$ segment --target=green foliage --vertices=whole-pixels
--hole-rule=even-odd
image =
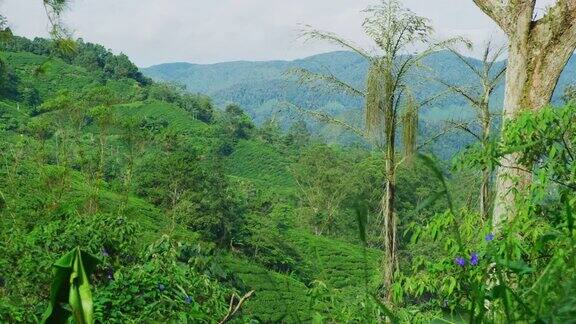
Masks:
[[[223,131],[231,137],[231,138],[239,140],[242,139],[247,139],[251,137],[254,126],[249,116],[246,115],[242,108],[236,105],[228,105],[225,110],[223,117]]]
[[[99,322],[140,322],[144,320],[168,320],[196,322],[214,322],[223,318],[227,310],[227,301],[233,290],[227,287],[226,279],[212,259],[213,248],[207,248],[193,228],[208,234],[205,239],[227,242],[235,229],[241,227],[234,221],[242,217],[235,191],[229,187],[224,174],[209,172],[209,158],[202,167],[195,164],[214,151],[217,140],[210,126],[196,119],[181,107],[160,101],[132,102],[145,99],[149,90],[117,71],[118,79],[103,79],[97,67],[92,70],[25,52],[3,54],[18,80],[17,88],[39,96],[32,101],[20,93],[10,102],[3,93],[0,105],[0,179],[0,215],[7,220],[0,225],[0,238],[4,243],[0,249],[0,322],[39,322],[50,300],[50,269],[53,263],[69,250],[80,245],[84,260],[88,254],[102,256],[102,262],[85,281],[90,280],[95,320]],[[186,184],[191,193],[186,198],[189,208],[169,208],[162,203],[157,207],[136,196],[143,188],[142,198],[149,198],[149,192],[161,192],[160,197],[166,197],[171,187],[169,181],[139,186],[131,180],[167,174],[156,163],[144,172],[133,175],[134,170],[154,160],[161,162],[181,178],[191,180]],[[62,312],[61,302],[53,301],[49,321]],[[177,212],[187,217],[188,222],[173,222]],[[149,155],[141,155],[144,149],[150,149]],[[40,74],[32,73],[40,66]],[[160,282],[166,288],[159,291]]]
[[[43,317],[42,323],[67,323],[69,318],[73,318],[75,323],[89,324],[94,323],[93,310],[93,302],[89,278],[91,274],[95,271],[98,261],[95,257],[81,252],[78,247],[65,255],[54,264],[53,279],[51,290],[50,304]],[[69,305],[70,310],[66,309],[65,305]]]
[[[151,83],[149,79],[143,76],[135,65],[123,54],[115,55],[101,45],[86,43],[82,40],[74,41],[67,37],[51,40],[39,38],[31,40],[22,37],[14,36],[7,42],[0,44],[0,49],[9,52],[29,52],[37,55],[54,57],[62,60],[70,64],[81,67],[95,74],[97,78],[111,79],[120,80],[126,78],[132,79],[136,81],[141,85],[147,85]]]
[[[465,317],[474,322],[566,322],[575,317],[575,218],[574,107],[544,109],[537,113],[527,113],[505,127],[503,140],[491,142],[487,149],[470,148],[459,165],[459,172],[448,176],[443,163],[433,159],[417,160],[397,167],[397,217],[402,220],[399,254],[400,275],[394,287],[396,305],[381,304],[381,220],[377,217],[383,192],[384,168],[382,156],[365,148],[328,146],[310,134],[315,124],[295,123],[285,134],[281,119],[271,118],[259,129],[239,106],[231,105],[224,111],[215,110],[209,98],[186,93],[182,87],[141,80],[125,56],[115,56],[97,46],[79,41],[76,53],[59,53],[48,40],[25,41],[17,38],[12,45],[2,45],[6,74],[14,76],[11,88],[0,96],[0,242],[0,322],[40,322],[47,306],[70,311],[75,308],[50,301],[51,266],[72,249],[76,249],[63,260],[73,266],[72,257],[94,255],[101,261],[86,278],[90,282],[95,322],[164,322],[217,323],[227,315],[231,296],[254,290],[234,319],[239,322],[383,322],[387,319],[412,323],[453,320]],[[512,222],[488,242],[485,237],[495,230],[474,211],[470,199],[478,192],[469,170],[481,164],[496,168],[503,154],[517,153],[534,176],[529,195],[518,198],[519,209]],[[62,280],[62,291],[68,292],[70,280]],[[424,132],[434,132],[434,126],[419,127]],[[457,257],[464,258],[464,267],[454,263]],[[358,60],[342,52],[343,59]]]
[[[279,206],[275,206],[269,215],[255,214],[248,216],[244,225],[242,235],[234,242],[241,247],[243,253],[267,268],[278,272],[287,273],[294,273],[305,282],[310,276],[302,266],[305,261],[298,251],[286,239],[286,230],[282,223],[278,222],[274,214],[280,212],[275,209],[283,209]],[[286,217],[287,210],[280,210],[284,214],[280,216]]]
[[[187,93],[183,87],[166,83],[158,83],[150,86],[149,93],[149,98],[171,103],[175,104],[186,111],[199,120],[208,123],[212,122],[214,117],[214,108],[210,98],[200,95],[194,95]]]
[[[0,56],[0,96],[4,98],[14,99],[18,99],[18,89],[17,87],[18,83],[18,79],[16,75],[9,64]]]
[[[203,255],[192,256],[186,253],[187,246],[167,236],[164,236],[145,249],[137,256],[138,260],[132,267],[111,268],[107,269],[107,283],[96,290],[98,298],[95,304],[95,311],[100,321],[138,322],[142,321],[171,319],[178,322],[211,323],[224,317],[226,310],[226,301],[229,291],[221,286],[218,282],[197,270],[203,270],[195,266]]]
[[[310,320],[310,301],[306,294],[307,290],[306,286],[301,282],[289,276],[269,271],[247,260],[237,258],[227,257],[224,263],[227,268],[234,272],[243,283],[246,286],[256,290],[253,298],[246,302],[243,312],[247,315],[262,322],[305,322]]]
[[[535,113],[525,113],[505,127],[503,138],[494,150],[491,159],[498,160],[501,156],[511,153],[519,154],[525,166],[535,162],[534,168],[525,172],[533,172],[534,176],[528,195],[517,197],[518,211],[507,225],[494,235],[489,223],[485,223],[477,213],[453,208],[432,218],[424,226],[412,225],[411,251],[420,251],[412,257],[410,270],[396,283],[395,291],[397,300],[406,304],[420,304],[422,310],[444,310],[464,314],[470,322],[532,322],[565,321],[573,317],[576,308],[574,299],[568,291],[574,287],[575,252],[574,219],[573,212],[576,201],[573,188],[574,160],[571,152],[576,133],[573,129],[574,108],[570,106],[560,109],[547,108]],[[445,197],[449,202],[453,201],[446,186],[435,198]],[[433,167],[439,179],[445,178],[437,168]]]
[[[271,145],[263,143],[259,141],[251,141],[241,140],[235,147],[233,152],[226,161],[225,168],[227,173],[237,179],[250,181],[260,188],[265,188],[292,191],[295,185],[293,178],[289,171],[290,158],[282,153],[279,149]]]
[[[351,189],[354,185],[356,175],[353,171],[354,163],[350,159],[351,157],[344,154],[331,147],[324,145],[312,145],[302,152],[299,159],[291,169],[299,190],[299,196],[302,206],[300,211],[302,219],[308,223],[315,233],[320,234],[334,232],[335,225],[343,223],[336,218],[349,216],[341,215],[340,211],[345,207],[346,200],[351,198],[354,193]]]

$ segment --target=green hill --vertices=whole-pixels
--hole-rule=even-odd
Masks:
[[[49,43],[19,39],[20,45],[37,44],[33,51],[10,48],[0,53],[5,70],[1,71],[11,81],[0,100],[0,178],[0,215],[7,221],[0,225],[0,239],[9,243],[0,247],[0,322],[35,322],[47,305],[53,261],[77,246],[99,258],[101,263],[91,278],[94,290],[96,319],[117,322],[140,322],[144,320],[185,319],[192,322],[213,322],[225,316],[231,294],[256,290],[238,318],[264,321],[307,321],[318,314],[328,315],[334,307],[342,308],[367,289],[363,284],[366,273],[372,279],[377,272],[379,253],[371,250],[364,256],[362,247],[334,235],[330,238],[314,235],[300,217],[300,192],[291,171],[303,148],[295,146],[282,134],[266,134],[267,130],[251,128],[241,137],[233,131],[240,120],[226,112],[215,111],[207,99],[120,73],[107,73],[105,65],[89,64],[78,58],[100,48],[86,43],[72,58],[54,54],[39,55]],[[312,297],[320,282],[326,285],[325,297]]]

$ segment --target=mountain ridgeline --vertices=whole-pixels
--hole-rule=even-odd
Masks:
[[[266,111],[259,110],[272,100],[286,100],[313,108],[323,107],[332,103],[339,103],[347,109],[358,108],[360,101],[343,95],[327,94],[319,95],[317,91],[302,86],[294,82],[285,73],[292,68],[304,68],[315,72],[330,73],[359,88],[363,88],[368,66],[367,62],[355,53],[346,51],[336,51],[291,61],[238,61],[212,64],[168,63],[156,65],[141,69],[144,75],[159,81],[175,82],[185,86],[189,91],[201,93],[211,96],[219,103],[233,102],[241,105],[251,113],[260,112],[254,115],[257,121],[266,119]],[[438,51],[424,60],[424,66],[444,80],[459,85],[473,85],[477,80],[461,61],[448,51]],[[563,89],[576,80],[576,57],[573,57],[568,63],[560,79],[554,101],[559,100]],[[443,87],[431,80],[424,80],[424,84],[418,84],[415,79],[412,83],[418,98],[424,100],[426,96],[436,92]],[[430,106],[435,107],[443,106],[447,108],[466,106],[466,102],[456,95],[450,95],[441,100],[437,101]],[[474,58],[468,58],[473,65],[480,67],[482,62]],[[498,103],[503,97],[503,91],[499,91],[494,99]]]
[[[315,72],[332,74],[359,89],[363,89],[368,65],[364,59],[355,53],[346,51],[336,51],[291,61],[267,61],[257,62],[241,61],[211,64],[170,63],[157,65],[141,69],[143,74],[157,81],[173,82],[185,86],[188,91],[210,95],[220,107],[232,103],[240,105],[254,120],[257,124],[261,124],[274,117],[285,128],[299,118],[305,118],[314,133],[320,135],[330,142],[349,144],[359,140],[354,135],[334,126],[316,122],[310,116],[297,116],[294,111],[288,111],[282,102],[290,102],[303,108],[325,112],[358,126],[362,124],[363,99],[329,91],[319,91],[318,87],[312,87],[300,84],[286,72],[292,68],[302,68]],[[465,64],[449,51],[439,51],[425,59],[418,75],[414,75],[409,82],[414,90],[417,100],[423,101],[443,91],[445,87],[425,75],[434,75],[455,85],[473,87],[478,84],[478,80]],[[420,109],[421,123],[420,130],[422,136],[433,135],[441,129],[445,120],[466,120],[474,115],[467,101],[457,94],[448,94]],[[460,134],[456,136],[447,136],[439,140],[442,144],[435,146],[435,152],[447,157],[469,142]],[[569,61],[560,79],[553,101],[558,104],[566,86],[576,82],[576,56]],[[501,85],[493,95],[493,109],[498,110],[505,94]],[[482,65],[481,61],[473,58],[467,58],[471,64],[478,67]],[[448,150],[439,147],[458,146]]]

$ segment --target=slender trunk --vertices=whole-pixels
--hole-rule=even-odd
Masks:
[[[483,220],[487,220],[489,216],[490,212],[489,194],[490,190],[490,180],[492,175],[492,171],[486,165],[482,167],[482,174],[479,203],[480,207],[480,212]],[[486,91],[485,91],[481,113],[482,133],[482,144],[485,150],[486,149],[490,139],[490,135],[491,119],[489,107],[490,94],[490,90],[489,86],[485,86]]]
[[[385,158],[386,162],[386,173],[385,194],[382,199],[381,205],[384,223],[383,228],[385,251],[383,262],[385,297],[387,301],[390,301],[392,296],[391,291],[391,287],[393,282],[395,270],[397,266],[397,257],[396,253],[397,247],[397,228],[396,219],[394,211],[396,182],[395,181],[395,131],[387,132],[388,142],[386,154]]]
[[[106,135],[103,130],[101,130],[100,139],[99,137],[100,147],[99,161],[98,168],[97,179],[98,181],[103,180],[104,176],[105,158],[106,137]]]

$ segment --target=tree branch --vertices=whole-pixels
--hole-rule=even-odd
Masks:
[[[475,137],[478,141],[482,141],[481,137],[469,128],[468,125],[462,122],[458,123],[458,122],[451,120],[447,120],[446,123],[453,126],[453,127],[458,128],[470,134]]]
[[[355,52],[363,57],[370,62],[374,61],[373,60],[372,56],[366,51],[362,48],[353,42],[346,39],[344,39],[333,33],[316,29],[308,25],[301,31],[300,37],[303,37],[307,40],[316,39],[325,41],[348,49]]]
[[[527,27],[531,21],[534,10],[536,4],[536,0],[473,0],[476,5],[495,22],[499,25],[502,30],[509,36],[514,36],[518,29]],[[522,22],[521,26],[517,25]]]
[[[571,52],[576,46],[576,0],[558,0],[555,6],[549,9],[548,13],[534,24],[534,32],[537,37],[535,38],[544,45],[548,51],[556,51],[562,49],[566,44],[568,48],[572,47]]]
[[[247,293],[241,298],[239,299],[238,304],[234,307],[235,294],[232,295],[229,307],[229,310],[225,317],[218,324],[222,324],[227,322],[232,319],[232,318],[240,309],[242,305],[247,299],[251,297],[254,292],[254,290],[252,290]]]
[[[487,15],[495,22],[509,35],[512,31],[510,24],[507,18],[508,14],[507,5],[503,1],[499,0],[473,0],[476,5]]]

